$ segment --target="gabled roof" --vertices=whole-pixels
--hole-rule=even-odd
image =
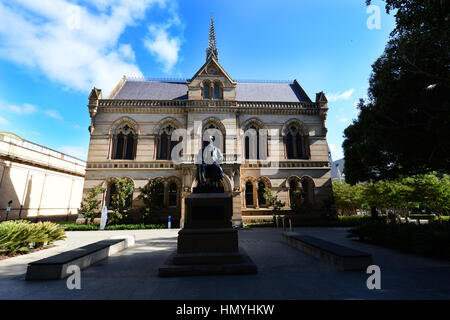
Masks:
[[[285,102],[310,102],[308,96],[293,83],[244,83],[238,82],[236,89],[236,101],[262,101]]]
[[[188,88],[185,82],[169,82],[159,81],[137,80],[131,80],[127,79],[121,88],[120,88],[112,99],[149,100],[185,100],[188,98],[187,94]]]
[[[188,80],[188,83],[192,81],[194,79],[201,73],[202,73],[209,64],[214,64],[224,76],[232,83],[235,83],[223,68],[214,57],[215,56],[211,56],[202,66],[190,80]]]
[[[187,94],[188,88],[186,82],[155,81],[127,79],[121,88],[117,92],[113,98],[114,99],[145,100],[188,100]],[[287,102],[311,102],[309,98],[300,86],[294,82],[278,83],[259,83],[239,82],[238,80],[236,88],[236,101]]]

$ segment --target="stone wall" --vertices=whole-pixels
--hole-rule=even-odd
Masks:
[[[11,139],[0,134],[0,219],[5,221],[8,202],[12,199],[12,204],[8,219],[25,218],[35,220],[58,220],[75,218],[82,199],[85,168],[85,162],[27,141]]]

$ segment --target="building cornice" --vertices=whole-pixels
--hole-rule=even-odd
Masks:
[[[315,103],[309,102],[278,102],[256,101],[215,100],[127,100],[103,99],[98,101],[98,112],[109,113],[182,113],[186,112],[201,113],[235,113],[237,112],[249,114],[258,113],[281,114],[298,114],[319,115],[320,109]]]

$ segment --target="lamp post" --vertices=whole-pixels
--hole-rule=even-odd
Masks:
[[[8,205],[6,209],[6,219],[5,221],[9,220],[8,219],[9,212],[11,211],[11,205],[13,201],[11,199],[8,203]]]

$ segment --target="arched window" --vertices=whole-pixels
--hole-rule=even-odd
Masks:
[[[291,179],[289,183],[289,195],[291,206],[292,207],[295,202],[295,198],[294,194],[297,190],[298,192],[298,181]]]
[[[117,180],[113,179],[108,183],[106,197],[106,204],[109,209],[113,209],[113,200],[115,195],[117,195]],[[132,203],[133,197],[133,192],[132,192],[125,201],[125,207],[130,208]],[[131,182],[131,180],[127,178],[127,182]]]
[[[171,160],[171,156],[172,150],[174,147],[178,142],[177,141],[173,141],[171,140],[172,136],[172,134],[175,129],[172,125],[168,125],[160,131],[160,134],[157,141],[157,154],[156,159],[159,160]]]
[[[108,208],[111,208],[112,204],[113,197],[116,193],[116,186],[115,181],[113,181],[108,184],[107,191],[108,192],[107,195],[106,204]]]
[[[203,141],[202,143],[203,147],[207,145],[208,144],[208,140],[206,136],[207,135],[214,135],[215,140],[214,141],[214,145],[221,149],[222,154],[225,154],[225,134],[217,125],[213,123],[209,123],[204,127],[203,132]],[[210,129],[216,129],[214,130],[209,130]],[[217,131],[214,131],[218,129],[218,133]]]
[[[134,160],[136,156],[137,144],[138,137],[133,128],[132,128],[127,124],[123,126],[116,129],[115,133],[112,138],[112,148],[111,159],[119,159]]]
[[[203,98],[206,99],[210,99],[211,97],[211,86],[209,82],[204,82],[203,89]]]
[[[246,207],[249,207],[254,206],[253,195],[253,186],[251,182],[249,181],[248,181],[245,186],[245,195]]]
[[[301,183],[303,192],[304,200],[306,205],[313,205],[314,203],[314,190],[315,188],[314,183],[311,178],[303,177]]]
[[[266,204],[266,200],[264,197],[265,190],[266,184],[265,186],[264,182],[260,181],[258,184],[258,191],[257,189],[258,197],[258,203],[259,207],[263,207],[267,206]]]
[[[215,82],[214,85],[213,94],[214,92],[214,99],[224,99],[222,98],[223,92],[221,85],[219,83]]]
[[[252,125],[248,128],[246,133],[245,136],[245,158],[248,159],[252,160],[261,159],[260,145],[260,141],[259,128],[256,127]]]
[[[176,182],[175,184],[174,182],[169,185],[168,196],[168,206],[171,207],[176,207],[177,205],[178,188]]]
[[[287,128],[285,137],[286,155],[287,159],[309,159],[309,145],[307,137],[303,136],[300,129],[296,125],[291,125]]]

